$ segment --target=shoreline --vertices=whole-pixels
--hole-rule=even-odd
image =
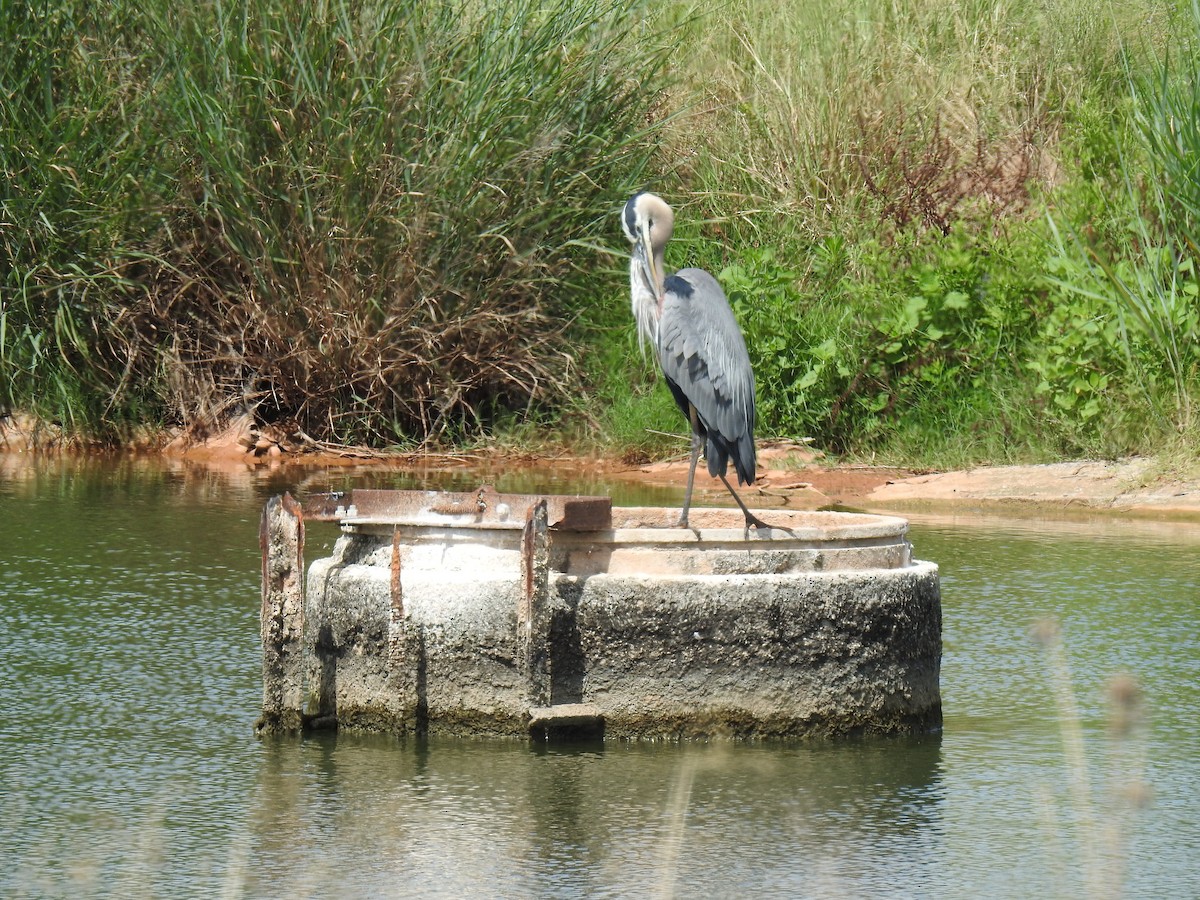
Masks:
[[[762,440],[758,448],[758,474],[755,484],[739,491],[752,508],[815,509],[832,506],[915,515],[960,514],[973,509],[985,514],[1102,514],[1187,521],[1200,519],[1200,478],[1165,473],[1151,458],[1137,457],[1121,460],[1082,460],[1044,464],[987,466],[951,471],[933,471],[896,467],[822,463],[821,453],[800,442]],[[276,439],[243,420],[202,441],[189,441],[179,434],[166,441],[147,439],[123,448],[97,449],[69,445],[51,425],[35,424],[28,418],[10,416],[0,422],[0,458],[54,455],[79,456],[129,456],[178,462],[231,471],[332,468],[336,467],[449,473],[479,471],[482,479],[495,469],[560,472],[656,487],[683,488],[687,474],[687,457],[643,464],[605,457],[543,454],[499,449],[440,453],[374,451],[366,448],[298,447]],[[723,505],[729,498],[722,485],[698,468],[695,500]]]

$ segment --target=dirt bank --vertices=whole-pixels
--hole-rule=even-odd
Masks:
[[[746,493],[749,505],[818,507],[833,504],[877,510],[1028,507],[1117,512],[1164,517],[1200,519],[1200,480],[1184,478],[1163,471],[1152,459],[1138,458],[1115,461],[1088,460],[1041,465],[991,466],[959,471],[922,473],[896,468],[823,465],[818,454],[784,444],[767,444],[761,449],[759,479]],[[642,467],[638,476],[659,483],[681,483],[686,477],[686,459]]]

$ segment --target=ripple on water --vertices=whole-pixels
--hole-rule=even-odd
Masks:
[[[286,487],[193,474],[59,465],[20,482],[0,480],[0,705],[0,851],[6,861],[0,893],[19,896],[115,893],[251,896],[399,894],[620,897],[672,890],[680,895],[915,896],[1085,895],[1092,869],[1123,859],[1129,896],[1184,896],[1197,894],[1195,748],[1200,737],[1200,651],[1194,621],[1200,573],[1195,540],[1110,526],[913,527],[915,551],[942,566],[946,650],[943,663],[944,734],[921,738],[806,745],[607,745],[541,749],[518,742],[425,741],[343,735],[258,742],[251,734],[259,703],[257,520],[265,493]],[[1091,825],[1115,826],[1118,852],[1092,851],[1059,712],[1055,662],[1029,636],[1029,624],[1048,615],[1059,620],[1087,770]],[[1106,681],[1118,669],[1132,673],[1143,688],[1144,723],[1125,739],[1110,731]],[[1121,789],[1135,777],[1150,784],[1154,802],[1144,811],[1121,805]],[[337,530],[313,528],[308,552],[314,557]]]

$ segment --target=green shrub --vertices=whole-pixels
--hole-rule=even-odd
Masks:
[[[1035,320],[1037,288],[1028,281],[1029,258],[1038,245],[1030,243],[1016,247],[1001,242],[981,243],[959,228],[946,237],[930,231],[899,246],[860,248],[860,271],[852,273],[846,265],[844,243],[832,237],[813,250],[814,264],[802,280],[779,264],[773,251],[750,251],[720,274],[746,335],[756,373],[761,424],[765,433],[813,437],[821,447],[840,452],[883,447],[918,410],[932,429],[961,417],[964,405],[983,418],[990,415],[978,396],[994,389],[997,372],[1016,373]]]

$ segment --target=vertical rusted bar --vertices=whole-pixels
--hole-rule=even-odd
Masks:
[[[400,535],[399,528],[394,528],[392,540],[390,570],[390,584],[391,606],[394,622],[398,614],[403,620],[403,599],[401,581]]]
[[[263,709],[255,728],[261,733],[299,729],[302,722],[301,638],[303,631],[303,558],[304,528],[301,507],[288,493],[271,498],[265,506],[260,525],[260,548],[262,555],[262,601],[260,619],[263,659]]]
[[[543,498],[530,508],[522,536],[522,592],[518,602],[517,619],[517,664],[525,686],[527,703],[531,707],[545,706],[549,701],[549,574],[550,540],[548,525],[547,501]]]

